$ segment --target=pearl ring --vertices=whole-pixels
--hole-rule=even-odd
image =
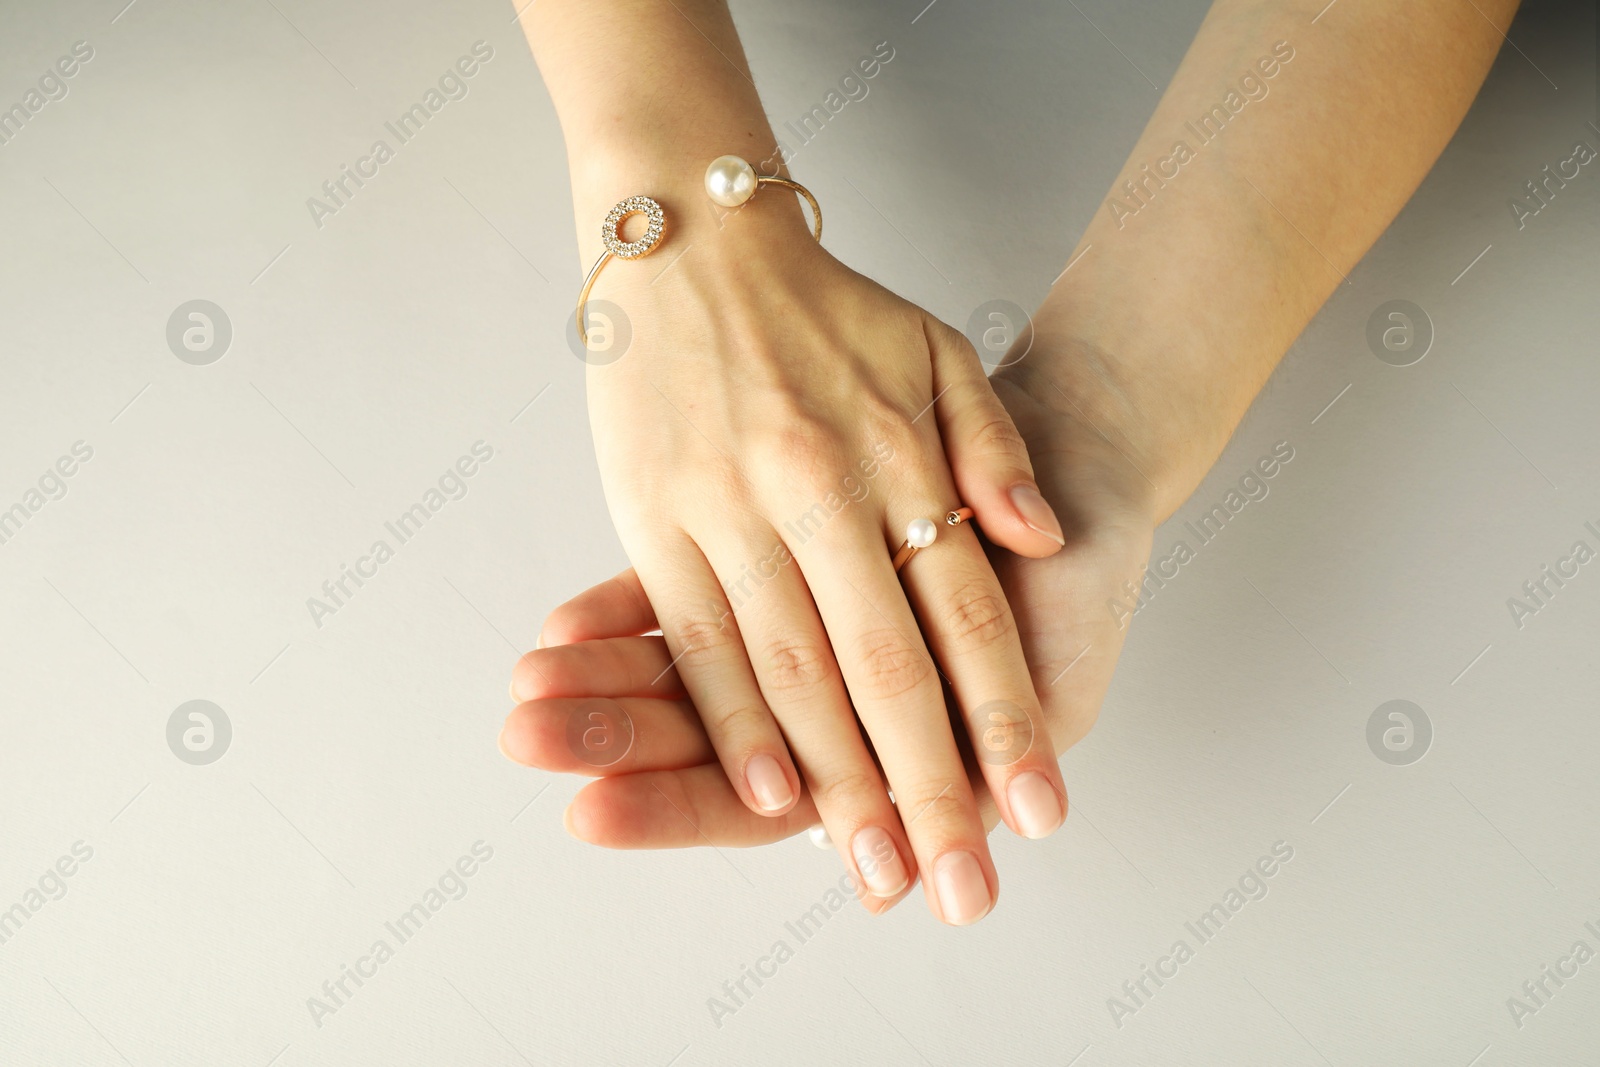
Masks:
[[[919,550],[931,546],[937,538],[938,530],[934,521],[927,518],[918,518],[910,522],[907,527],[905,540],[894,555],[892,561],[895,571],[899,572],[914,554]],[[947,513],[944,520],[947,525],[957,526],[972,518],[974,513],[971,508],[963,506]]]

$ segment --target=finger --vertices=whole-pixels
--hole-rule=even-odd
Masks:
[[[545,619],[537,647],[548,648],[599,638],[641,635],[660,629],[655,614],[633,567],[581,593],[555,608]]]
[[[868,894],[894,900],[910,886],[912,853],[882,777],[863,738],[826,633],[800,571],[776,531],[765,529],[766,546],[757,559],[738,564],[737,545],[725,529],[718,534],[705,534],[697,538],[723,577],[759,686],[782,731],[819,814],[846,867]],[[763,542],[744,537],[745,544]]]
[[[1008,826],[1023,837],[1042,838],[1057,830],[1065,817],[1065,793],[1053,745],[1041,710],[1010,607],[970,524],[951,525],[937,520],[935,543],[917,552],[901,570],[900,577],[938,662],[944,667],[980,769]],[[935,500],[939,489],[925,490]]]
[[[512,699],[518,703],[553,697],[606,697],[633,696],[671,699],[685,695],[683,686],[663,637],[614,637],[607,639],[595,639],[528,652],[514,666],[511,687]]]
[[[922,875],[930,911],[953,926],[976,922],[992,909],[998,883],[967,775],[948,720],[940,680],[889,560],[880,519],[841,511],[810,540],[791,548],[799,559],[835,649],[851,697],[891,786],[901,820]]]
[[[1060,522],[1039,489],[1025,443],[1010,416],[994,392],[970,343],[941,322],[929,320],[927,326],[933,359],[934,409],[947,460],[962,502],[973,509],[988,540],[1023,556],[1040,558],[1052,555],[1066,545]]]
[[[701,550],[686,534],[651,537],[629,553],[638,561],[640,578],[659,620],[678,675],[701,715],[708,734],[729,779],[751,810],[771,817],[791,809],[800,796],[800,781],[781,733],[756,682],[738,624],[722,588]]]
[[[634,742],[626,760],[598,769],[601,776],[621,779],[649,773],[695,769],[682,761],[689,751],[702,753],[700,762],[720,774],[721,769],[699,717],[686,702],[638,700],[639,710],[629,711]],[[721,826],[742,826],[749,813],[736,792],[729,788],[714,797],[708,790],[700,793],[700,803],[710,810],[723,802],[737,809],[740,818],[730,819],[713,814],[704,823],[706,839],[697,843],[720,846],[746,843],[747,831],[740,829],[738,839],[719,836]],[[673,822],[666,833],[645,824],[634,829],[631,847],[646,848],[679,847],[682,823]],[[553,737],[541,737],[537,753],[527,761],[546,770],[592,772],[563,762],[565,756]],[[988,789],[982,780],[974,759],[964,755],[986,829],[998,825],[999,815]],[[672,705],[672,711],[659,714],[644,705]],[[579,799],[608,795],[585,790],[579,794]],[[778,820],[761,819],[779,830],[785,825]],[[636,705],[619,700],[632,710]],[[796,810],[804,810],[805,800]]]
[[[678,771],[645,772],[601,779],[580,790],[565,813],[567,831],[581,840],[604,847],[618,849],[695,847],[709,844],[719,847],[748,847],[785,839],[817,823],[817,813],[808,795],[787,812],[772,818],[750,811],[717,763]]]
[[[530,683],[539,687],[513,699],[535,700],[557,696],[623,697],[630,694],[679,696],[683,691],[662,637],[606,642],[658,627],[652,609],[642,613],[634,607],[645,599],[635,571],[631,568],[555,608],[546,624],[546,647],[576,641],[569,651],[552,651],[553,659],[530,652],[529,656],[548,676],[542,680],[527,663],[518,665]],[[693,745],[712,751],[697,713],[634,719],[638,747],[623,764],[601,769],[606,776],[647,771],[670,770],[680,766],[677,757],[657,756]],[[1094,676],[1093,692],[1070,702],[1098,707],[1110,669],[1096,671],[1083,653],[1108,648],[1111,664],[1122,641],[1081,641],[1076,645],[1039,650],[1047,659],[1035,672],[1038,686],[1056,685],[1049,693],[1054,698],[1070,690],[1076,694],[1078,678]],[[999,809],[975,762],[969,761],[974,792],[986,831],[1000,823]],[[1023,584],[1021,604],[1012,603],[1019,619],[1027,610],[1043,616],[1053,614],[1052,602],[1036,604]],[[1086,725],[1074,725],[1071,736],[1058,739],[1058,746],[1069,745],[1088,731]],[[535,760],[523,761],[551,770],[584,772],[578,768]],[[641,690],[625,679],[658,679],[658,684]],[[1057,628],[1040,624],[1032,628],[1053,636]],[[1092,716],[1061,716],[1076,723],[1080,718],[1092,723]],[[999,559],[994,566],[1015,565],[1016,561]],[[1060,597],[1071,596],[1072,589],[1061,589]],[[547,637],[552,632],[563,635],[552,642]],[[650,741],[659,732],[659,745]],[[716,845],[732,843],[713,839]],[[987,726],[998,726],[992,717]]]
[[[521,704],[510,713],[500,734],[500,750],[515,762],[551,771],[596,776],[613,776],[641,770],[682,769],[715,762],[716,754],[689,701],[626,697],[549,698]]]

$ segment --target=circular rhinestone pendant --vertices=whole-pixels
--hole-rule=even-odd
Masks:
[[[665,212],[658,202],[648,196],[630,196],[614,206],[603,222],[601,235],[604,246],[612,255],[622,259],[640,258],[653,252],[659,244],[665,231]],[[646,217],[647,226],[645,234],[634,242],[623,242],[619,236],[618,227],[625,219],[639,213]]]

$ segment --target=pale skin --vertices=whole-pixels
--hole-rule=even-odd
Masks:
[[[735,212],[715,207],[703,187],[707,163],[729,153],[777,165],[777,151],[725,5],[707,0],[538,3],[522,20],[564,127],[583,263],[600,254],[600,219],[625,196],[649,194],[667,211],[669,240],[651,259],[610,263],[593,295],[624,309],[634,337],[622,359],[588,366],[588,396],[596,449],[612,517],[662,629],[665,647],[739,801],[760,818],[780,818],[806,798],[830,832],[851,872],[889,899],[924,877],[933,911],[951,923],[974,922],[991,908],[998,884],[978,806],[946,708],[944,680],[963,709],[1004,701],[1033,722],[1043,722],[1013,616],[972,524],[944,528],[936,565],[893,571],[891,556],[911,521],[969,505],[989,540],[1032,558],[1061,550],[1062,527],[1039,492],[1020,437],[961,335],[837,261],[812,239],[794,193],[768,188]],[[1041,726],[1039,743],[1015,764],[990,766],[985,779],[1013,830],[1037,838],[1055,831],[1065,817],[1065,792],[1055,754]]]
[[[1217,0],[1110,193],[1138,211],[1101,210],[1078,245],[1092,250],[1056,283],[1038,311],[1032,351],[989,381],[1027,449],[972,447],[977,427],[997,425],[981,389],[950,359],[966,398],[939,415],[938,435],[953,473],[942,475],[980,512],[992,573],[950,553],[940,566],[969,566],[971,582],[998,579],[1039,718],[1031,758],[1009,767],[962,759],[943,714],[886,712],[873,704],[847,660],[822,666],[835,688],[807,714],[771,708],[801,764],[849,748],[851,699],[890,779],[917,781],[919,802],[957,773],[963,787],[928,842],[901,835],[924,824],[896,787],[898,814],[884,796],[842,798],[813,784],[781,810],[763,811],[740,782],[713,709],[729,699],[676,662],[671,593],[630,571],[575,598],[548,616],[538,649],[518,663],[502,746],[513,759],[550,770],[605,775],[577,794],[566,826],[583,840],[618,848],[762,844],[822,822],[836,843],[871,819],[914,861],[893,892],[864,883],[861,900],[876,913],[903,899],[915,877],[938,883],[941,850],[957,848],[979,858],[988,895],[975,915],[941,907],[936,883],[928,905],[945,922],[973,921],[991,908],[998,885],[989,856],[971,839],[1002,819],[1021,830],[1004,792],[1011,780],[1077,743],[1095,723],[1127,630],[1106,604],[1142,579],[1154,531],[1197,487],[1286,349],[1408,200],[1458,126],[1501,46],[1516,0],[1342,0],[1311,25],[1318,4]],[[933,397],[944,333],[927,326],[929,345],[876,333],[887,294],[811,249],[796,262],[781,256],[750,285],[776,287],[779,304],[738,288],[740,341],[710,340],[712,352],[741,344],[762,350],[761,314],[825,307],[804,327],[836,349],[878,351],[862,383],[908,382],[897,401],[838,412],[834,440],[859,441],[862,422],[886,424],[908,395]],[[724,71],[686,57],[708,49],[690,19],[743,65],[721,5],[664,5],[671,63],[687,63],[716,86],[700,109],[677,98],[708,88],[681,76],[631,126],[622,103],[593,103],[587,120],[602,128],[682,124],[745,94],[727,59],[713,55]],[[584,697],[616,701],[635,725],[634,747],[602,772],[574,758],[563,741],[566,717]],[[573,158],[580,219],[601,217],[613,201],[659,178],[660,165]],[[1011,643],[995,639],[985,665],[951,674],[958,713],[1015,679]],[[1054,552],[1007,502],[1006,489],[1028,471],[1060,521],[1066,548]],[[921,618],[941,665],[963,661],[952,637],[940,638],[933,567],[908,584],[908,628]],[[1240,88],[1244,73],[1266,86],[1203,148],[1185,127]],[[547,17],[528,31],[550,80],[540,32],[573,34],[557,4],[540,4]],[[627,417],[638,399],[610,394],[590,407],[596,419]],[[808,397],[806,380],[776,372],[766,381],[775,396]],[[790,718],[832,722],[828,736],[800,739]],[[822,610],[834,648],[860,635]],[[1161,184],[1142,168],[1170,175],[1177,139],[1195,153]],[[708,344],[691,323],[676,320],[677,337]],[[775,617],[767,645],[798,623]],[[758,106],[744,120],[770,138]],[[694,183],[694,159],[673,162]],[[731,418],[730,442],[751,431]],[[614,6],[656,10],[654,0]],[[630,516],[612,500],[621,528]]]

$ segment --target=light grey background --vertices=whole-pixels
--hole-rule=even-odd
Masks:
[[[1591,563],[1519,630],[1505,602],[1599,522],[1600,167],[1591,165],[1519,232],[1507,200],[1581,139],[1597,147],[1593,5],[1540,2],[1524,12],[1467,122],[1411,205],[1292,350],[1206,484],[1155,541],[1161,553],[1276,441],[1292,443],[1295,460],[1139,615],[1099,727],[1064,760],[1074,814],[1049,842],[993,841],[1005,886],[997,911],[974,929],[941,929],[916,898],[879,921],[851,907],[802,945],[785,928],[837,881],[837,860],[800,839],[756,851],[607,854],[566,837],[559,813],[580,782],[513,767],[495,751],[509,668],[554,603],[625,566],[597,487],[576,361],[561,340],[579,274],[559,128],[510,9],[500,3],[73,0],[4,7],[0,99],[8,107],[80,39],[96,55],[0,154],[1,509],[81,440],[94,455],[0,552],[0,910],[12,906],[79,840],[94,853],[0,950],[0,1059],[9,1064],[137,1065],[594,1064],[1580,1064],[1600,1061],[1600,960],[1590,962],[1519,1029],[1506,1001],[1581,938],[1600,951],[1599,725],[1600,562]],[[880,40],[896,58],[793,164],[826,206],[832,251],[958,326],[986,299],[1036,305],[1094,211],[1203,16],[1205,2],[911,3],[739,4],[736,10],[774,123],[800,116]],[[319,230],[305,204],[480,39],[495,55],[457,100]],[[334,617],[315,627],[305,602],[481,439],[494,459]],[[1279,840],[1295,858],[1135,1015],[1114,1023],[1109,1003]],[[307,1004],[480,839],[494,857],[336,1013],[315,1026]],[[1425,360],[1397,369],[1367,350],[1367,317],[1393,298],[1420,304],[1438,332]],[[209,367],[180,362],[165,343],[168,316],[192,299],[214,300],[232,320],[231,350]],[[1394,698],[1423,707],[1435,733],[1425,759],[1394,767],[1367,748],[1368,717]],[[168,716],[195,698],[216,702],[234,728],[223,759],[194,767],[167,748]],[[783,939],[796,955],[718,1027],[706,1002]],[[1307,0],[1307,40],[1345,14]]]

